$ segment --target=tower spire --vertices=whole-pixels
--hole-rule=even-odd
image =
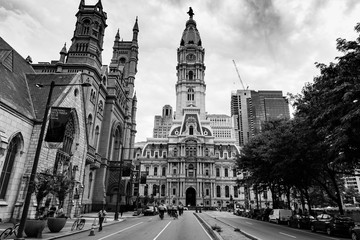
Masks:
[[[133,29],[133,41],[137,41],[138,34],[139,30],[138,23],[138,17],[136,17],[136,19]]]
[[[77,9],[82,9],[85,4],[85,0],[81,0],[79,6],[79,8]]]

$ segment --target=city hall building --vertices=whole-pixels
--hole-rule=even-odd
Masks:
[[[237,178],[235,160],[239,150],[237,146],[231,117],[223,114],[214,114],[208,115],[206,111],[206,85],[204,77],[205,73],[205,53],[192,9],[188,12],[189,18],[186,22],[177,52],[177,80],[175,89],[176,107],[175,112],[170,105],[164,105],[161,116],[155,116],[153,138],[148,138],[146,142],[137,143],[135,147],[138,147],[136,161],[141,175],[146,177],[146,182],[139,182],[139,190],[135,193],[141,198],[152,198],[156,201],[164,201],[168,204],[176,204],[180,202],[187,206],[224,207],[230,202],[231,198],[235,200],[239,199],[239,192],[235,182]]]

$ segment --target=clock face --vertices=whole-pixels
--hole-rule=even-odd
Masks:
[[[190,61],[195,61],[196,57],[194,54],[188,54],[186,57],[187,60]]]

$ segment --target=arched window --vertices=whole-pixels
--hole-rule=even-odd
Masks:
[[[229,194],[229,186],[225,186],[225,196],[227,199],[230,195]]]
[[[5,199],[6,194],[11,175],[12,173],[13,165],[15,161],[16,156],[19,153],[21,144],[21,135],[17,134],[11,141],[8,146],[7,151],[0,178],[0,199]]]
[[[80,32],[84,35],[90,34],[89,33],[90,25],[90,21],[89,19],[85,19],[82,24],[82,32]]]
[[[94,145],[95,149],[97,149],[98,145],[100,130],[99,132],[99,126],[96,126],[95,130],[95,134]]]
[[[113,138],[113,150],[112,159],[110,160],[114,161],[118,161],[119,159],[120,150],[121,140],[120,142],[121,137],[119,128],[118,127],[115,131]]]
[[[93,180],[93,176],[92,171],[89,175],[89,179],[88,194],[88,200],[90,197],[91,189]]]
[[[87,120],[88,131],[90,134],[92,126],[93,122],[93,119],[92,114],[89,114]]]
[[[189,135],[193,135],[194,130],[193,126],[190,126],[189,129]]]
[[[221,197],[221,190],[220,186],[217,186],[216,189],[216,195],[217,197]]]
[[[193,88],[189,88],[188,91],[187,100],[190,101],[194,101],[194,89]]]
[[[194,75],[193,71],[189,71],[189,80],[193,80],[194,76]]]

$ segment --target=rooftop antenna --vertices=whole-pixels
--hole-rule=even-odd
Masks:
[[[241,84],[244,90],[246,90],[250,87],[247,86],[246,89],[239,73],[238,69],[234,60],[232,60],[236,70],[238,76]]]

